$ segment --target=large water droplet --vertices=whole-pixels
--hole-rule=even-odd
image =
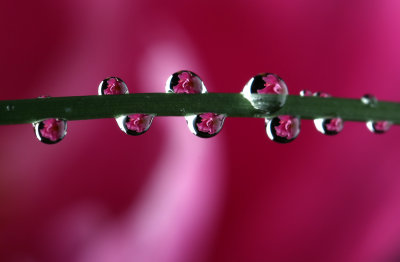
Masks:
[[[286,115],[283,115],[268,119],[265,120],[266,126],[266,132],[269,138],[273,141],[280,143],[288,143],[292,141],[299,135],[300,131],[300,127],[301,123],[299,118],[294,116]]]
[[[154,115],[145,114],[139,113],[133,113],[128,115],[123,115],[115,118],[118,125],[121,130],[127,134],[137,136],[145,133],[150,127],[154,117]],[[128,94],[129,92],[127,86],[123,80],[117,77],[111,77],[102,81],[99,86],[98,91],[99,95],[113,95]]]
[[[361,97],[361,102],[366,105],[372,107],[376,107],[378,102],[375,96],[374,96],[370,94],[365,94],[365,95]]]
[[[286,84],[280,77],[275,74],[269,73],[263,73],[255,76],[248,81],[244,87],[242,93],[244,97],[248,99],[254,108],[261,110],[267,113],[271,113],[276,111],[280,109],[284,104],[286,100],[286,96],[288,93],[288,89]],[[260,95],[264,94],[270,94],[281,95],[275,97],[270,100],[266,101]]]
[[[373,133],[377,134],[381,134],[385,133],[389,130],[392,125],[392,123],[388,121],[368,121],[366,124],[368,129]]]
[[[98,94],[101,95],[113,95],[128,94],[129,92],[127,86],[123,80],[117,77],[110,77],[108,78],[103,80],[100,84],[98,88]]]
[[[65,136],[67,132],[67,121],[60,119],[55,118],[51,118],[49,119],[48,119],[33,123],[34,130],[37,138],[38,138],[38,140],[46,144],[54,144],[60,142]]]
[[[209,138],[214,136],[218,134],[221,130],[226,116],[222,114],[210,113],[204,113],[202,114],[189,116],[185,118],[187,122],[189,130],[195,135],[202,138]]]
[[[136,136],[139,135],[144,134],[150,127],[154,117],[153,115],[145,114],[130,114],[132,115],[123,116],[116,118],[118,125],[122,131],[126,133],[127,134]]]
[[[167,81],[165,88],[167,93],[186,94],[195,94],[206,93],[207,91],[201,78],[196,74],[190,71],[184,70],[175,73],[170,76]]]
[[[333,117],[335,118],[318,118],[314,120],[314,124],[317,130],[323,134],[328,135],[335,135],[339,134],[342,130],[344,125],[342,118],[338,117]],[[327,98],[330,98],[331,96],[330,94],[322,92],[317,92],[313,94],[316,96]]]

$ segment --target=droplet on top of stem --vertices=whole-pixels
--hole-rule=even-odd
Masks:
[[[288,94],[288,89],[286,84],[280,77],[275,74],[269,73],[263,73],[255,76],[250,79],[246,84],[243,89],[242,93],[245,98],[248,99],[255,109],[261,110],[267,113],[273,113],[282,108],[286,101],[286,97]],[[267,99],[261,95],[267,94],[272,95],[278,95]]]

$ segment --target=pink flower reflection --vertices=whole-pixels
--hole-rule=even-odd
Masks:
[[[44,125],[40,132],[43,137],[49,139],[49,140],[54,142],[60,139],[64,136],[65,128],[65,122],[62,120],[52,118],[42,121]]]
[[[378,121],[374,123],[374,126],[375,130],[381,132],[385,132],[389,130],[392,124],[391,122],[387,121]]]
[[[104,94],[107,95],[116,95],[125,94],[129,91],[128,90],[124,82],[120,81],[114,77],[111,77],[107,82],[107,89],[104,90]]]
[[[179,81],[177,85],[173,87],[174,93],[181,94],[185,93],[186,94],[197,94],[201,93],[202,87],[202,82],[199,77],[195,76],[188,72],[184,71],[178,75],[179,79]]]
[[[262,94],[284,94],[285,90],[279,83],[279,79],[274,75],[270,74],[262,78],[265,83],[265,85],[264,83],[265,88],[257,90],[257,93]]]
[[[147,130],[151,124],[153,117],[152,115],[144,114],[133,114],[128,116],[129,120],[126,123],[126,125],[128,129],[136,132],[141,133]]]
[[[289,115],[288,115],[277,116],[280,120],[280,125],[275,127],[276,135],[283,137],[289,140],[295,138],[299,132],[300,122],[301,121],[297,118]]]
[[[210,134],[214,134],[218,132],[219,132],[222,127],[224,119],[224,115],[222,115],[214,113],[205,113],[198,115],[201,119],[201,123],[198,123],[197,126],[199,130],[199,131]]]
[[[343,120],[340,118],[332,118],[326,125],[326,129],[330,131],[340,132],[342,130],[343,126]]]

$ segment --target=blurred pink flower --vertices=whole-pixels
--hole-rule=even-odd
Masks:
[[[262,78],[265,83],[265,85],[264,83],[265,88],[257,90],[257,93],[262,94],[282,94],[284,93],[284,89],[279,83],[279,81],[276,76],[270,74]]]
[[[278,116],[280,120],[280,125],[275,127],[276,133],[278,136],[287,138],[289,140],[295,138],[299,131],[300,123],[299,119],[295,117],[288,115],[281,115],[283,116]]]
[[[144,114],[133,114],[128,116],[129,117],[129,121],[126,122],[126,125],[129,130],[135,131],[139,133],[141,133],[147,130],[149,127],[152,121],[153,117],[152,115]]]
[[[193,76],[188,72],[185,71],[178,75],[179,79],[179,81],[177,85],[173,87],[174,93],[183,94],[181,93],[192,94],[197,94],[201,93],[202,87],[202,82],[200,78],[196,76]]]
[[[52,119],[47,119],[43,121],[44,126],[40,131],[40,132],[43,137],[48,139],[54,142],[55,141],[59,140],[64,134],[65,126],[65,122],[62,120],[51,118]]]
[[[104,94],[107,95],[116,95],[125,94],[129,91],[128,90],[125,84],[126,83],[124,83],[113,77],[107,81],[107,86],[108,88],[104,90]]]
[[[222,127],[224,119],[224,115],[222,115],[214,113],[205,113],[198,115],[201,119],[201,123],[198,123],[197,126],[199,130],[199,131],[210,134],[214,134],[218,132],[219,132]]]
[[[343,122],[341,118],[332,118],[326,126],[327,130],[332,131],[340,132],[342,130],[343,126]]]

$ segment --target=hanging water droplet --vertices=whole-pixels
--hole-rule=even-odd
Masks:
[[[38,138],[38,140],[46,144],[54,144],[60,142],[65,136],[67,132],[67,121],[62,119],[55,118],[51,118],[49,119],[48,119],[33,123],[34,130],[37,138]]]
[[[313,96],[313,93],[311,91],[307,90],[301,90],[300,92],[300,96],[305,97]]]
[[[376,107],[378,102],[375,96],[370,94],[365,94],[365,95],[361,97],[361,102],[366,105],[372,107]]]
[[[124,81],[121,79],[117,77],[110,77],[108,78],[103,80],[100,84],[98,88],[98,94],[101,95],[113,95],[128,94],[129,92],[127,87]]]
[[[145,133],[150,127],[153,121],[154,115],[145,114],[139,113],[132,113],[134,114],[124,115],[115,118],[116,121],[120,129],[124,132],[129,135],[137,136]],[[123,80],[117,77],[111,77],[102,81],[99,86],[98,91],[99,95],[113,95],[128,94],[129,92],[127,86]]]
[[[335,135],[339,134],[342,130],[344,124],[342,118],[338,117],[333,117],[335,118],[318,118],[314,120],[314,124],[317,130],[323,134],[328,135]],[[316,96],[327,98],[330,98],[331,96],[330,94],[322,92],[317,92],[313,94]]]
[[[207,91],[201,78],[196,74],[190,71],[184,70],[175,73],[170,76],[167,81],[165,88],[167,93],[186,94],[195,94],[206,93]]]
[[[280,109],[284,104],[286,100],[286,96],[288,93],[288,89],[286,84],[280,77],[275,74],[269,73],[263,73],[255,76],[248,81],[244,87],[242,93],[244,97],[250,101],[254,108],[261,110],[267,113],[271,113],[276,111]],[[273,94],[281,96],[272,97],[268,100],[264,97],[260,97],[264,94]]]
[[[189,116],[185,117],[189,130],[195,135],[202,138],[209,138],[214,136],[218,134],[221,130],[226,116],[222,114],[210,113],[204,113],[202,114]]]
[[[116,118],[117,123],[121,130],[127,134],[131,135],[136,136],[143,134],[149,129],[152,123],[154,116],[155,115],[143,114],[130,114],[132,115],[123,116]]]
[[[299,135],[300,131],[300,127],[301,123],[299,118],[294,116],[286,115],[282,115],[269,119],[265,119],[266,127],[266,132],[269,138],[273,141],[280,143],[288,143],[292,141]]]
[[[315,119],[314,122],[316,129],[323,134],[328,135],[335,135],[341,132],[343,128],[343,120],[340,118],[317,118],[319,119]]]
[[[389,130],[392,125],[392,123],[388,121],[368,121],[366,124],[368,129],[373,133],[377,134],[381,134],[385,133]]]

